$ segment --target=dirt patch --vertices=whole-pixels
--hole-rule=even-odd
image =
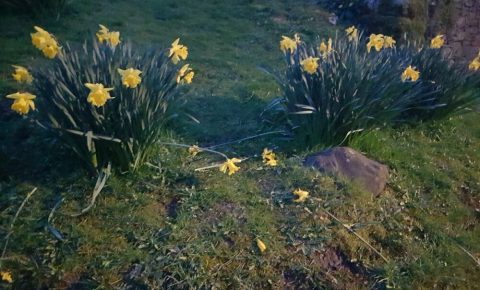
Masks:
[[[201,218],[206,222],[204,223],[212,224],[217,223],[226,217],[232,217],[239,221],[239,223],[243,224],[247,221],[244,208],[237,204],[232,202],[225,201],[217,203],[206,211],[204,213]]]

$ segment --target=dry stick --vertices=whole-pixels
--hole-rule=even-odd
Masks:
[[[249,140],[268,135],[275,134],[285,133],[285,131],[271,131],[273,132],[268,132],[259,134],[257,135],[251,136],[236,140],[228,142],[215,145],[206,148],[210,148],[210,149],[219,147],[232,144],[239,143]]]
[[[32,196],[35,191],[36,193],[37,188],[35,187],[26,197],[21,204],[15,215],[13,220],[11,224],[10,225],[10,229],[6,237],[5,238],[5,244],[2,253],[1,258],[3,258],[6,252],[7,247],[9,242],[9,239],[11,235],[13,232],[13,228],[16,221],[21,211],[30,197]]]
[[[455,243],[457,247],[458,247],[465,253],[475,262],[478,267],[480,267],[480,259],[478,259],[472,254],[463,247],[458,244]]]
[[[348,226],[342,222],[336,217],[328,211],[322,208],[321,210],[322,210],[339,223],[348,231],[353,234],[363,242],[372,250],[378,255],[386,262],[388,263],[389,262],[387,258],[385,257],[369,243],[362,237]]]

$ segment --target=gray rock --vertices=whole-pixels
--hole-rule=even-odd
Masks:
[[[389,177],[389,171],[387,166],[366,157],[360,153],[348,147],[335,147],[306,157],[304,161],[304,166],[315,168],[322,172],[340,176],[361,186],[366,190],[377,196],[383,192]]]

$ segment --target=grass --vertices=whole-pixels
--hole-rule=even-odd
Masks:
[[[480,133],[478,114],[474,113],[442,122],[379,131],[356,138],[351,146],[390,166],[391,176],[386,192],[377,199],[346,182],[300,167],[301,157],[310,152],[279,153],[281,164],[277,169],[264,168],[258,155],[265,146],[275,147],[283,143],[273,136],[218,148],[230,156],[252,157],[241,165],[241,171],[229,177],[214,169],[199,172],[195,169],[221,160],[204,152],[192,158],[182,149],[158,147],[154,158],[136,174],[118,174],[111,177],[92,210],[79,218],[70,216],[87,205],[95,182],[87,173],[77,169],[78,163],[50,136],[8,111],[8,103],[0,99],[0,137],[0,236],[5,236],[16,211],[32,187],[38,187],[16,222],[5,257],[0,260],[0,270],[11,269],[15,281],[13,289],[51,288],[90,289],[226,288],[243,289],[353,289],[394,287],[405,289],[455,288],[472,289],[479,285],[478,265],[458,247],[464,248],[478,258],[480,229],[478,224],[480,205]],[[263,64],[279,69],[283,62],[277,45],[281,35],[300,31],[304,38],[325,37],[336,33],[327,21],[328,14],[309,2],[252,0],[248,1],[158,1],[148,0],[140,4],[129,1],[74,1],[59,21],[29,19],[20,15],[2,15],[0,22],[1,53],[0,58],[0,92],[3,96],[16,88],[9,78],[11,64],[44,63],[28,41],[33,24],[44,26],[62,41],[81,41],[97,30],[97,22],[121,32],[123,37],[143,44],[162,43],[166,46],[179,35],[189,47],[191,64],[198,72],[190,93],[188,106],[200,122],[181,121],[173,138],[204,145],[212,145],[252,135],[268,129],[259,116],[265,104],[280,93],[274,82],[256,67]],[[330,216],[327,211],[352,228],[389,259],[387,263]],[[312,197],[304,204],[293,204],[291,191],[296,188],[308,190]],[[263,240],[269,249],[261,255],[255,245],[255,238]],[[47,218],[55,204],[64,198],[50,222]]]

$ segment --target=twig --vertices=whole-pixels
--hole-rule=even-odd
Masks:
[[[386,262],[388,263],[390,261],[385,257],[376,249],[367,241],[361,236],[352,229],[353,228],[349,226],[340,221],[339,219],[328,211],[322,208],[321,210],[322,210],[331,217],[343,226],[349,232],[353,234],[363,242],[373,251],[378,255]]]
[[[221,147],[227,145],[238,143],[249,140],[264,136],[269,135],[276,134],[285,133],[285,131],[274,131],[270,132],[262,133],[260,134],[243,138],[236,140],[223,143],[207,147],[208,148],[213,149],[211,148],[216,148]]]
[[[37,191],[37,190],[36,186],[25,198],[21,204],[14,217],[11,224],[10,225],[10,229],[6,237],[5,238],[5,244],[2,253],[1,258],[3,258],[6,252],[7,247],[9,242],[9,239],[11,235],[13,232],[13,228],[16,221],[21,211],[30,197]]]
[[[478,267],[480,267],[480,259],[477,258],[463,247],[461,245],[457,244],[456,243],[457,247],[458,247],[465,253],[475,262]]]

